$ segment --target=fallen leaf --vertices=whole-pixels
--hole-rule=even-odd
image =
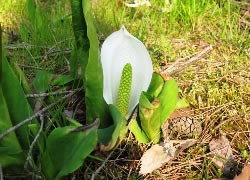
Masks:
[[[250,165],[246,165],[242,170],[242,171],[239,175],[234,178],[234,180],[250,180]]]
[[[183,151],[198,142],[194,139],[180,140],[174,140],[164,139],[164,142],[159,143],[161,144],[156,144],[146,151],[141,158],[141,168],[139,173],[143,175],[150,173],[164,165],[171,160],[177,157]]]
[[[140,174],[144,175],[153,171],[159,168],[163,165],[167,163],[169,161],[174,158],[175,152],[176,150],[172,143],[168,143],[164,143],[159,144],[156,144],[154,145],[144,153],[140,160],[141,162]]]
[[[209,144],[209,148],[211,152],[211,154],[215,155],[213,161],[218,167],[223,168],[228,161],[228,160],[232,159],[230,160],[234,159],[234,158],[230,144],[229,140],[226,138],[227,137],[223,135],[216,138],[213,138]]]
[[[211,152],[214,156],[214,158],[212,160],[213,163],[218,167],[222,169],[222,172],[223,176],[230,178],[232,178],[234,177],[236,172],[237,172],[237,163],[234,159],[234,158],[230,144],[229,140],[226,138],[227,137],[223,135],[212,139],[210,143],[209,142],[209,147]]]

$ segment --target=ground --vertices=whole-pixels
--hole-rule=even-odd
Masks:
[[[212,162],[212,157],[209,151],[208,143],[215,137],[224,135],[229,139],[236,162],[234,171],[228,176],[232,177],[239,172],[246,162],[250,162],[250,46],[250,14],[249,10],[250,4],[245,1],[226,0],[212,1],[177,1],[151,0],[151,7],[141,6],[135,8],[127,7],[124,1],[120,0],[116,1],[100,0],[92,2],[93,14],[101,43],[111,32],[118,30],[123,24],[135,36],[145,44],[151,55],[155,71],[161,73],[174,62],[179,61],[179,66],[183,65],[188,59],[211,45],[213,49],[190,65],[171,74],[171,78],[176,80],[180,88],[180,96],[185,97],[195,113],[195,118],[200,121],[203,129],[202,133],[198,139],[198,143],[181,153],[178,157],[161,168],[145,176],[139,175],[139,159],[149,146],[136,142],[131,133],[112,154],[100,172],[96,176],[100,179],[177,179],[185,178],[210,179],[222,176],[222,170],[216,167]],[[0,19],[4,32],[4,44],[8,57],[22,68],[27,77],[31,81],[37,68],[55,73],[67,73],[71,50],[74,37],[71,25],[71,16],[69,0],[49,1],[42,0],[38,2],[42,12],[42,33],[40,25],[34,26],[34,22],[27,12],[24,0],[16,1],[0,2]],[[104,159],[109,155],[96,152],[92,158],[88,158],[80,170],[68,177],[72,179],[88,179],[104,161],[96,160],[95,155]],[[57,113],[53,113],[52,119],[61,115]]]

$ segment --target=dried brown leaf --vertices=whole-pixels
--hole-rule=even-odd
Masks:
[[[234,158],[231,147],[229,140],[224,136],[223,135],[216,138],[213,138],[209,144],[209,147],[212,154],[215,155],[213,161],[218,167],[223,168],[225,167],[226,163]]]
[[[159,168],[163,165],[167,163],[169,161],[174,158],[175,153],[176,149],[172,146],[174,145],[169,143],[164,143],[164,145],[162,144],[156,144],[146,151],[141,158],[141,166],[140,171],[139,173],[144,175],[153,171]]]

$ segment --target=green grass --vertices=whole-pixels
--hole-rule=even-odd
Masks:
[[[219,1],[211,0],[193,0],[182,1],[178,0],[172,4],[166,4],[164,0],[151,0],[152,7],[127,8],[123,0],[116,1],[98,0],[98,3],[93,3],[93,13],[100,40],[104,40],[110,33],[119,29],[123,23],[129,32],[144,42],[150,53],[153,61],[155,71],[160,72],[177,59],[191,56],[209,45],[213,45],[213,50],[198,62],[173,75],[172,78],[176,79],[180,87],[181,93],[196,110],[197,117],[201,120],[204,130],[201,143],[189,149],[172,162],[168,163],[165,167],[143,178],[187,178],[210,179],[221,175],[221,171],[211,163],[211,159],[208,155],[208,143],[212,137],[221,134],[225,134],[231,142],[232,147],[237,158],[238,163],[242,165],[247,160],[247,154],[243,158],[242,153],[250,153],[250,143],[249,136],[250,126],[249,122],[250,114],[250,38],[249,34],[250,29],[246,22],[250,17],[243,13],[244,3],[240,4],[230,0]],[[48,1],[38,2],[42,10],[36,14],[41,18],[40,22],[33,22],[29,16],[23,1],[12,1],[0,2],[0,20],[3,24],[7,53],[11,60],[21,65],[32,66],[32,68],[21,66],[29,79],[33,79],[36,67],[55,73],[68,73],[67,61],[69,61],[73,38],[73,34],[71,26],[71,17],[69,1],[65,0],[52,2]],[[116,177],[127,178],[135,177],[138,179],[143,177],[138,176],[138,160],[148,146],[137,144],[130,136],[112,156],[113,161],[108,162],[100,174],[99,179],[108,179]],[[100,166],[101,162],[89,159],[82,169],[71,176],[77,178],[83,177],[88,178]],[[61,105],[56,112],[52,112],[51,121],[60,126],[56,119],[60,119]],[[18,34],[18,39],[13,41],[10,35],[12,31]]]

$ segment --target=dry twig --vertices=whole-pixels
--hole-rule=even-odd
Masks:
[[[103,162],[101,166],[92,174],[91,180],[94,180],[96,175],[98,174],[105,165],[109,159],[112,155],[114,151],[111,151],[107,157]]]
[[[181,60],[183,59],[178,60],[175,62],[170,66],[166,69],[161,72],[162,75],[166,75],[168,76],[180,71],[184,69],[191,64],[197,61],[202,57],[213,49],[211,45],[208,46],[204,49],[201,51],[196,55],[190,58],[185,62],[181,63]]]
[[[74,91],[64,91],[62,92],[54,92],[46,93],[32,94],[26,94],[25,97],[36,98],[40,97],[44,97],[56,95],[59,95],[71,93]]]
[[[6,131],[0,135],[0,140],[1,140],[6,136],[20,127],[28,123],[36,118],[41,114],[42,114],[47,111],[51,108],[55,106],[57,104],[61,102],[69,97],[70,97],[74,94],[80,90],[78,89],[75,90],[69,94],[66,95],[60,99],[44,108],[37,112],[35,114],[21,122],[10,128]]]
[[[44,123],[44,116],[41,114],[39,115],[40,117],[41,124],[39,130],[36,135],[33,141],[30,146],[26,160],[25,164],[24,165],[24,169],[27,169],[28,167],[28,162],[29,164],[32,159],[32,152],[33,148],[39,137],[43,129]]]

